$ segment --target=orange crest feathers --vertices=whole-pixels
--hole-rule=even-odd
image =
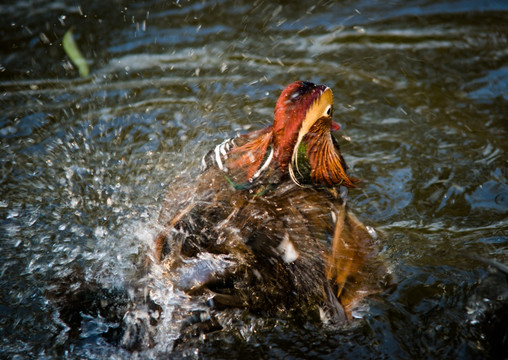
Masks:
[[[314,183],[321,184],[328,186],[335,186],[342,185],[352,189],[359,180],[348,176],[346,172],[347,168],[346,164],[342,156],[338,150],[338,146],[333,141],[330,132],[326,130],[326,125],[319,124],[315,124],[309,133],[305,136],[304,141],[308,144],[307,153],[311,169],[311,178]]]
[[[272,138],[272,127],[270,126],[257,133],[255,133],[257,137],[241,146],[235,148],[230,151],[228,155],[231,157],[228,163],[227,167],[232,170],[237,174],[241,174],[238,180],[246,182],[252,179],[260,167]]]

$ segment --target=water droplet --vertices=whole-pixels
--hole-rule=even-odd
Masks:
[[[104,237],[107,233],[107,231],[104,227],[100,226],[99,226],[95,229],[94,233],[95,237],[100,238]]]
[[[360,26],[355,26],[352,28],[358,32],[358,33],[363,34],[366,32],[364,27]]]
[[[19,210],[15,209],[8,211],[7,219],[11,219],[19,216]]]
[[[45,44],[49,44],[50,42],[49,38],[45,34],[41,32],[39,36],[42,43],[43,42]]]
[[[376,231],[373,227],[369,226],[366,226],[366,228],[369,234],[372,238],[373,240],[377,240],[378,236]]]

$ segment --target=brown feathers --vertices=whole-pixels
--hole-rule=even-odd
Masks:
[[[155,240],[155,259],[160,262],[173,281],[191,294],[202,295],[220,306],[246,306],[256,311],[274,312],[292,310],[316,314],[317,309],[324,322],[340,323],[350,316],[355,303],[380,289],[380,282],[385,276],[386,270],[382,263],[377,261],[371,231],[360,223],[348,209],[338,186],[353,188],[358,180],[347,175],[347,167],[331,131],[339,129],[333,121],[333,92],[326,86],[298,81],[285,88],[275,106],[273,125],[223,142],[202,158],[203,172],[196,180],[195,186],[185,182],[173,188],[162,217],[164,228]]]
[[[226,167],[236,173],[243,173],[243,179],[240,180],[246,182],[251,179],[252,179],[256,172],[260,167],[273,137],[271,129],[271,126],[264,129],[259,136],[241,146],[232,149],[227,155],[230,156],[230,160],[226,163]]]
[[[331,252],[328,256],[328,264],[326,274],[327,278],[335,282],[337,289],[336,297],[337,296],[349,316],[351,315],[351,309],[366,296],[376,292],[380,289],[379,279],[386,273],[386,269],[382,263],[375,259],[376,250],[374,248],[372,242],[372,238],[367,229],[356,217],[343,206],[336,214],[337,218],[333,235]]]
[[[303,142],[308,144],[307,149],[307,156],[309,160],[311,169],[311,178],[314,183],[330,186],[335,186],[342,185],[351,188],[356,186],[357,179],[348,177],[346,172],[347,168],[345,161],[339,151],[338,145],[334,144],[330,133],[328,121],[324,121],[318,120],[304,137]]]

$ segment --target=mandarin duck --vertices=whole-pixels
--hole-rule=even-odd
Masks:
[[[155,237],[154,260],[159,263],[175,285],[192,295],[203,295],[215,308],[242,307],[261,314],[292,313],[318,315],[321,320],[337,323],[347,322],[356,304],[366,296],[379,291],[386,269],[379,260],[374,244],[374,232],[357,219],[346,204],[345,195],[348,189],[357,187],[358,180],[349,176],[337,142],[330,132],[340,128],[333,120],[333,97],[330,87],[297,80],[284,89],[275,106],[273,125],[223,142],[203,157],[201,173],[192,184],[183,179],[172,186],[163,206],[159,220],[163,230]]]

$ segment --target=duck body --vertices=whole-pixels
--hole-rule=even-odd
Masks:
[[[216,308],[243,307],[262,314],[293,313],[315,315],[326,321],[342,323],[348,320],[355,305],[368,294],[379,291],[386,270],[377,257],[372,234],[349,210],[345,198],[348,188],[355,187],[356,180],[346,175],[346,166],[336,142],[329,132],[339,127],[331,119],[332,109],[331,92],[327,87],[297,81],[286,88],[277,102],[273,126],[220,143],[203,158],[203,171],[195,181],[176,180],[169,191],[159,219],[162,229],[155,240],[154,259],[159,262],[172,282],[188,293],[203,296]]]

